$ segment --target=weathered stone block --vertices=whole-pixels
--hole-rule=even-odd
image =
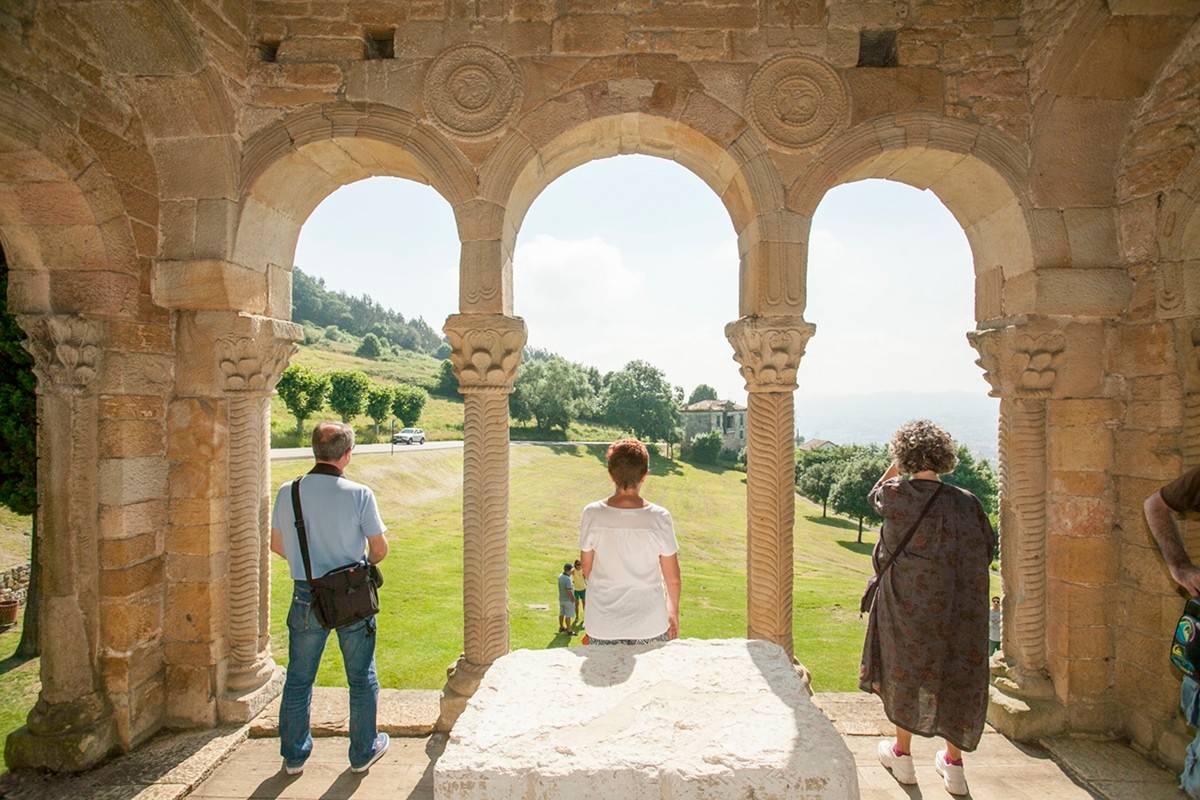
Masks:
[[[165,451],[164,433],[162,423],[157,420],[101,420],[99,426],[99,447],[104,455],[115,458],[142,456],[163,455]]]
[[[853,757],[827,718],[819,710],[782,649],[767,641],[681,641],[661,646],[568,648],[510,653],[493,664],[452,731],[449,744],[435,766],[435,793],[442,798],[510,798],[527,794],[570,797],[597,794],[624,798],[780,796],[799,798],[854,798],[859,793]],[[573,697],[569,704],[542,702],[547,697]],[[754,725],[743,724],[746,708],[754,708]]]
[[[123,539],[161,531],[166,527],[167,515],[167,505],[164,499],[154,499],[137,503],[116,506],[102,505],[100,509],[99,526],[101,539]]]
[[[118,506],[138,503],[149,500],[164,498],[167,494],[167,463],[165,458],[154,456],[129,458],[102,458],[99,462],[99,500],[102,505]]]
[[[126,597],[154,587],[160,587],[163,580],[163,560],[160,555],[123,568],[108,568],[100,570],[100,592],[103,597]]]

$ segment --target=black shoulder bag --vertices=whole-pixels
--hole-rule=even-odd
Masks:
[[[927,501],[921,511],[919,516],[906,532],[896,550],[877,572],[869,580],[860,603],[860,614],[867,613],[872,610],[881,579],[891,567],[907,546],[939,495],[945,487],[945,483],[940,483]],[[880,547],[883,541],[881,536]]]
[[[338,628],[378,614],[379,610],[378,588],[383,585],[382,575],[376,566],[360,561],[337,568],[318,578],[313,579],[305,524],[303,518],[300,499],[300,477],[293,482],[291,492],[296,528],[307,581],[311,587],[314,605],[318,621],[327,630]]]

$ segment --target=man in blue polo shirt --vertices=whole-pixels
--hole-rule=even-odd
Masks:
[[[354,445],[354,430],[341,422],[318,423],[311,436],[316,465],[300,481],[301,509],[305,524],[313,578],[365,558],[375,565],[389,552],[385,531],[372,489],[342,477]],[[279,731],[284,768],[288,775],[299,775],[313,747],[310,725],[312,689],[328,635],[316,618],[299,544],[289,481],[280,488],[273,511],[271,550],[287,559],[294,584],[293,597],[287,620],[289,657],[280,710]],[[350,723],[349,761],[353,772],[364,772],[384,754],[390,742],[387,733],[377,733],[376,718],[379,686],[375,669],[376,619],[372,617],[336,629],[349,687]]]

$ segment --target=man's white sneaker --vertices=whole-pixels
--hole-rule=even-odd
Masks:
[[[390,736],[386,733],[378,733],[376,738],[374,752],[369,761],[359,767],[351,766],[352,773],[363,773],[368,771],[372,765],[380,759],[386,752],[390,743]]]
[[[303,773],[304,767],[303,762],[296,765],[290,765],[285,759],[283,762],[283,768],[286,774],[290,776],[297,776]]]
[[[935,757],[935,767],[938,773],[943,779],[947,792],[953,795],[968,795],[968,788],[964,768],[961,764],[952,764],[947,762],[947,750],[939,750]]]
[[[895,779],[901,784],[912,785],[917,783],[914,761],[911,754],[899,756],[894,753],[895,739],[885,739],[878,742],[877,753],[881,764],[892,772]]]

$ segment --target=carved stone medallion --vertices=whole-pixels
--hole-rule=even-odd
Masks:
[[[800,150],[818,146],[845,126],[848,116],[848,95],[842,79],[830,66],[814,58],[797,55],[782,55],[765,62],[751,79],[747,104],[748,116],[760,134],[775,145],[788,150]]]
[[[519,108],[523,92],[523,81],[518,67],[509,57],[480,44],[463,44],[444,50],[431,64],[424,81],[424,104],[434,120],[450,134],[466,138],[484,137],[496,131],[509,121]]]

